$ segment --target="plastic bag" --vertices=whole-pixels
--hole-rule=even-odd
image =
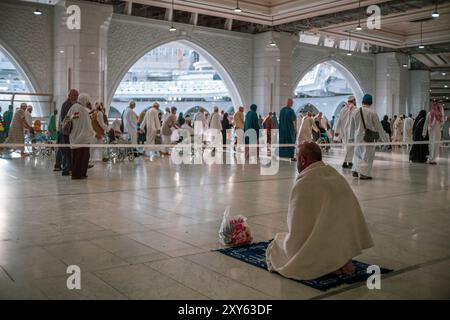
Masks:
[[[247,218],[241,215],[235,216],[230,216],[230,207],[228,206],[225,211],[223,217],[219,232],[219,237],[220,241],[223,245],[232,246],[239,246],[249,244],[253,241],[249,226],[246,222]]]

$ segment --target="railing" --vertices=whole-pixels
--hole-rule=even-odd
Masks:
[[[44,125],[47,121],[47,120],[51,114],[55,109],[55,103],[53,99],[53,94],[45,93],[16,92],[12,92],[0,91],[0,105],[2,108],[2,113],[8,110],[8,106],[12,105],[14,110],[19,107],[21,103],[25,103],[33,106],[33,114],[32,112],[33,119],[40,119]]]

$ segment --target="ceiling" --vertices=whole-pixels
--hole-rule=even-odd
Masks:
[[[450,44],[450,0],[363,0],[359,1],[353,0],[193,0],[173,0],[174,11],[172,11],[172,0],[86,0],[95,2],[113,5],[115,12],[163,20],[173,20],[177,22],[250,33],[258,33],[272,30],[284,32],[297,33],[306,31],[339,39],[347,39],[350,30],[352,39],[367,43],[379,47],[381,51],[413,51],[421,42],[427,47],[421,52],[414,53],[418,61],[428,67],[448,67],[448,56],[442,53],[450,52],[449,47],[441,44]],[[381,29],[369,30],[366,23],[366,7],[374,4],[379,6],[381,13]],[[440,16],[437,20],[430,17],[435,8],[437,3]],[[61,0],[39,0],[40,3],[55,3]],[[234,13],[238,1],[242,13]],[[355,28],[359,22],[364,29],[356,32]],[[436,45],[440,45],[440,51],[436,51]],[[36,0],[21,0],[31,2]]]

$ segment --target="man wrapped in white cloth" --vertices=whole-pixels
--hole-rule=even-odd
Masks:
[[[345,155],[344,160],[342,166],[344,168],[352,168],[353,165],[352,160],[354,152],[354,146],[347,145],[348,143],[352,143],[354,142],[350,134],[351,121],[353,112],[356,108],[356,98],[353,96],[349,96],[347,102],[341,110],[334,129],[336,136],[341,138],[343,143],[345,146]]]
[[[124,121],[124,133],[126,133],[128,137],[132,144],[137,144],[137,116],[134,110],[136,106],[136,105],[135,101],[130,101],[129,106],[126,108],[123,119]]]
[[[159,103],[155,102],[152,107],[148,109],[145,115],[140,129],[141,133],[145,133],[145,128],[147,129],[146,142],[147,145],[155,145],[156,141],[156,138],[160,131],[161,127],[161,123],[159,119],[159,107],[160,107]],[[151,156],[152,152],[158,153],[158,150],[154,147],[147,147],[146,150],[147,156]]]
[[[323,163],[320,147],[315,142],[305,142],[299,145],[297,155],[297,167],[299,175],[291,191],[287,216],[288,232],[277,233],[266,251],[266,259],[269,271],[275,271],[286,277],[299,280],[308,280],[315,279],[330,273],[345,274],[351,274],[356,271],[351,259],[361,254],[362,250],[373,246],[373,242],[367,227],[359,202],[345,178],[332,167]]]

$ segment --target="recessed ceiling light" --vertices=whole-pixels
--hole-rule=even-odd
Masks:
[[[441,73],[443,74],[441,75],[446,76],[446,73],[444,72]]]
[[[448,88],[448,85],[444,85],[444,88]]]
[[[58,52],[63,53],[64,53],[64,50],[61,50]]]
[[[95,52],[93,51],[89,53],[92,55],[95,55]]]

